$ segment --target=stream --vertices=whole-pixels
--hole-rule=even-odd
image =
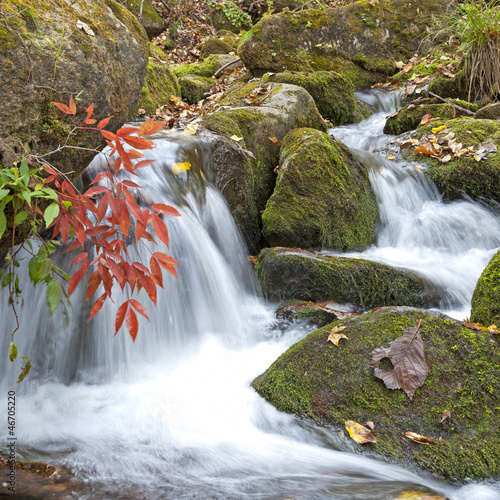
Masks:
[[[82,287],[75,292],[68,326],[61,311],[49,317],[43,290],[21,281],[24,306],[19,308],[21,327],[15,338],[20,353],[31,357],[33,371],[21,385],[14,384],[20,370],[6,359],[14,320],[4,292],[0,312],[3,324],[0,339],[0,451],[6,454],[7,430],[6,404],[8,391],[16,391],[16,450],[18,459],[43,461],[70,469],[75,483],[61,498],[94,499],[335,500],[392,500],[405,491],[412,490],[445,496],[452,500],[499,500],[500,482],[444,483],[421,471],[397,467],[374,455],[362,455],[341,429],[321,428],[276,410],[252,390],[249,383],[291,345],[311,332],[311,325],[300,323],[285,325],[274,318],[275,304],[267,304],[259,295],[245,247],[222,196],[204,177],[212,178],[209,148],[201,139],[172,138],[172,134],[158,135],[152,156],[160,161],[140,173],[150,201],[173,204],[183,216],[167,220],[171,243],[169,252],[180,264],[178,280],[166,274],[164,290],[159,290],[157,309],[147,309],[152,322],[142,321],[135,345],[124,329],[113,338],[114,308],[105,308],[88,324],[89,310]],[[413,269],[428,276],[445,291],[440,310],[461,320],[469,314],[471,297],[478,277],[500,245],[500,216],[485,206],[466,200],[444,203],[435,187],[410,165],[385,159],[376,149],[390,147],[392,137],[381,134],[386,116],[395,110],[397,96],[378,91],[358,95],[378,112],[363,123],[334,129],[333,134],[358,153],[371,168],[370,176],[380,207],[382,223],[378,243],[363,253],[350,255]],[[169,166],[175,161],[185,161],[188,149],[206,175],[200,176],[195,168],[173,177]],[[145,247],[137,257],[149,255]],[[35,498],[48,498],[41,492]]]

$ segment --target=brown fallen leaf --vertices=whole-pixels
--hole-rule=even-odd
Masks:
[[[371,431],[360,424],[353,421],[346,421],[345,426],[350,435],[351,439],[360,444],[371,443],[376,443],[376,440]]]
[[[431,444],[435,444],[434,440],[407,430],[404,435],[408,438],[420,444],[427,444],[425,445]]]
[[[426,113],[422,118],[420,122],[420,125],[426,125],[431,122],[431,119],[432,117],[430,113]]]
[[[467,318],[465,322],[464,321],[463,326],[470,329],[479,331],[480,330],[484,330],[487,328],[483,326],[483,325],[469,321],[468,318]]]
[[[443,422],[448,419],[451,420],[451,412],[448,410],[444,410],[442,414],[442,417],[441,422]]]
[[[374,426],[375,427],[373,422],[372,421],[368,421],[364,424],[367,426],[372,430],[374,430]]]
[[[339,341],[343,338],[348,339],[346,335],[338,333],[339,332],[346,328],[345,326],[335,326],[331,331],[329,335],[327,340],[332,342],[334,345],[338,347],[338,345]]]
[[[419,332],[420,325],[422,320],[419,320],[417,326],[408,330],[403,330],[403,335],[391,343],[389,348],[378,348],[371,352],[372,360],[372,366],[374,369],[374,375],[382,380],[389,389],[402,389],[408,396],[411,401],[417,389],[423,385],[430,370],[430,364],[424,349],[424,344]],[[381,360],[387,357],[395,368],[391,371],[387,371],[379,368]]]

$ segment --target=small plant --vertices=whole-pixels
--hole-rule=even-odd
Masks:
[[[239,28],[247,26],[251,26],[251,17],[246,13],[241,10],[236,4],[229,0],[225,0],[221,3],[217,3],[212,0],[209,0],[208,3],[209,6],[218,10],[222,10],[226,17],[232,24],[235,28]]]

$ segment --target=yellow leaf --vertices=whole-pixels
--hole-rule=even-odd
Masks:
[[[395,155],[394,154],[390,154],[387,158],[387,159],[391,160],[395,158]]]
[[[432,133],[435,134],[442,130],[446,129],[448,127],[445,125],[441,125],[441,126],[433,128],[432,129]]]
[[[397,497],[393,500],[447,500],[446,498],[441,496],[435,495],[430,495],[426,493],[415,491],[406,491],[402,493]]]
[[[232,135],[230,138],[235,141],[237,141],[237,142],[242,140],[243,138],[244,137],[239,137],[235,135]]]
[[[345,426],[350,435],[351,439],[360,444],[371,443],[376,443],[376,439],[370,431],[370,430],[360,424],[353,421],[346,421]]]
[[[193,135],[197,133],[198,124],[192,125],[194,124],[187,124],[182,134],[187,135]]]
[[[191,164],[188,162],[180,162],[172,164],[172,170],[175,175],[177,175],[182,172],[191,168]]]
[[[405,434],[406,437],[420,444],[424,444],[428,445],[429,444],[435,444],[435,441],[431,439],[421,435],[415,433],[408,430]]]
[[[332,342],[334,345],[338,347],[338,342],[343,338],[348,339],[348,337],[343,334],[338,334],[330,333],[328,340]]]

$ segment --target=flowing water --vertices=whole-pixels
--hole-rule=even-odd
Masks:
[[[151,323],[142,322],[135,345],[124,331],[112,338],[113,310],[109,307],[88,324],[83,290],[76,290],[68,328],[61,313],[48,317],[43,291],[22,282],[25,304],[20,309],[21,327],[15,339],[21,354],[32,357],[33,373],[19,386],[14,385],[18,370],[4,359],[14,322],[4,296],[1,312],[3,336],[0,340],[0,387],[7,401],[7,391],[16,390],[16,430],[18,459],[41,460],[67,467],[77,479],[71,498],[217,499],[246,500],[322,499],[389,500],[410,489],[439,494],[455,500],[500,498],[499,483],[443,484],[421,472],[396,467],[376,457],[361,456],[342,431],[320,428],[278,411],[257,396],[249,384],[253,378],[264,371],[287,347],[310,332],[310,325],[284,325],[274,319],[274,307],[259,298],[245,248],[222,197],[208,180],[212,175],[208,146],[201,141],[186,143],[159,137],[153,155],[161,160],[142,173],[149,199],[174,204],[183,216],[168,221],[172,254],[181,265],[178,281],[168,275],[165,288],[159,295],[157,309],[150,312]],[[488,209],[466,201],[444,204],[434,188],[407,166],[384,161],[372,152],[383,143],[381,128],[388,109],[383,109],[361,125],[335,129],[335,135],[353,147],[364,150],[365,160],[373,164],[372,179],[381,206],[382,226],[378,244],[362,256],[416,269],[436,279],[447,292],[442,308],[457,314],[467,311],[475,282],[499,243],[500,218]],[[198,166],[174,178],[170,173],[171,162],[188,159]],[[0,443],[7,443],[5,402],[0,409]],[[387,103],[388,98],[374,92],[361,97]]]

